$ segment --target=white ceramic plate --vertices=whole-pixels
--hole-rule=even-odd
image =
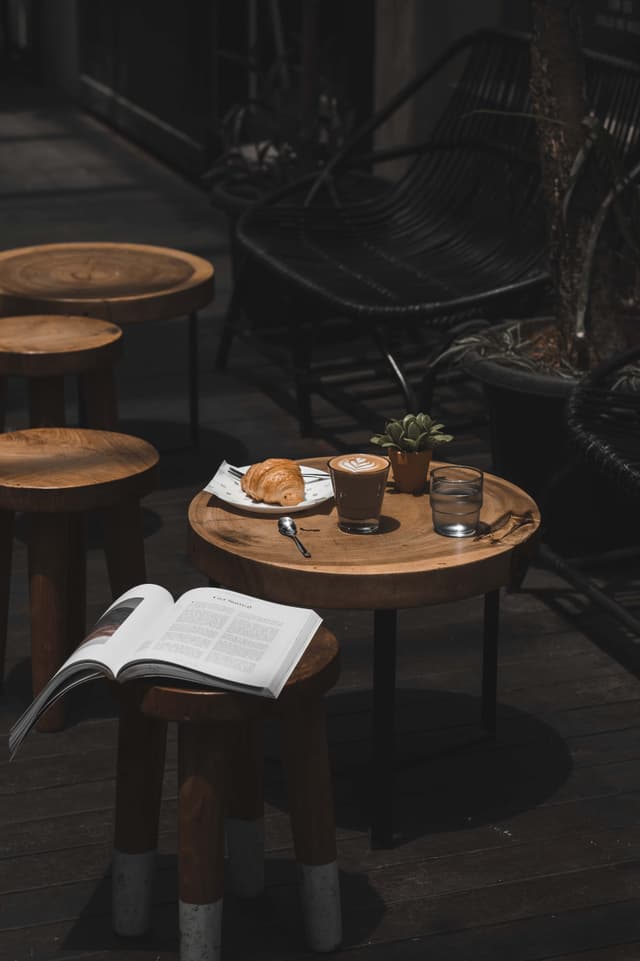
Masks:
[[[291,506],[286,506],[258,503],[254,501],[243,492],[240,486],[240,480],[229,472],[229,465],[223,461],[211,481],[204,487],[205,491],[213,494],[223,501],[237,508],[261,514],[292,514],[307,510],[325,502],[333,497],[333,490],[330,478],[309,483],[305,481],[305,499],[297,505]],[[309,474],[322,475],[327,472],[314,468],[304,466],[303,471]],[[245,473],[250,465],[237,468]]]

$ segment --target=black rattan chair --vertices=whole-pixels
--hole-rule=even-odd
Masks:
[[[244,213],[237,225],[237,246],[244,259],[218,358],[218,366],[224,366],[243,299],[256,291],[251,268],[266,267],[282,297],[274,308],[286,315],[295,372],[301,430],[306,434],[311,428],[310,394],[314,386],[311,368],[314,343],[322,340],[322,321],[334,316],[350,317],[370,336],[401,387],[408,409],[415,404],[400,360],[390,345],[395,330],[415,349],[406,327],[427,320],[445,330],[491,301],[540,286],[544,279],[544,228],[538,202],[539,180],[533,123],[520,116],[506,116],[495,111],[522,113],[528,109],[529,46],[525,37],[482,32],[458,42],[377,114],[327,166],[324,172],[274,196]],[[355,151],[367,144],[373,131],[435,76],[450,69],[466,56],[466,64],[429,142],[397,151],[412,159],[406,175],[369,200],[353,200],[350,171],[362,161]]]
[[[407,408],[416,402],[403,368],[403,356],[415,354],[420,329],[444,333],[434,353],[439,353],[459,324],[479,315],[488,320],[534,312],[546,281],[545,240],[535,128],[529,109],[529,44],[527,36],[482,30],[458,42],[394,98],[389,105],[364,126],[315,179],[298,184],[249,209],[237,223],[237,243],[245,262],[234,291],[234,307],[222,337],[218,363],[224,366],[243,297],[255,296],[256,282],[251,270],[259,269],[272,285],[270,297],[261,301],[282,314],[288,329],[302,433],[311,432],[310,393],[320,385],[314,381],[314,350],[323,340],[323,322],[337,316],[348,317],[370,337],[402,390]],[[455,67],[459,74],[430,140],[396,152],[411,159],[406,174],[369,199],[353,199],[348,173],[363,160],[357,153],[379,126],[441,73],[448,77]],[[590,97],[599,113],[609,116],[616,136],[624,143],[633,124],[638,122],[638,78],[603,57],[589,56]],[[387,152],[373,159],[389,159]]]
[[[598,499],[593,505],[593,511],[603,514],[613,528],[614,536],[623,530],[627,546],[597,554],[598,563],[638,560],[640,549],[640,393],[637,378],[625,377],[625,368],[640,361],[640,343],[599,366],[581,380],[572,391],[568,399],[566,421],[569,439],[579,460],[603,482]],[[589,566],[593,558],[563,558],[546,544],[540,550],[541,558],[581,592],[631,630],[640,636],[640,621],[634,613],[599,587],[582,569]],[[587,514],[584,519],[587,525],[591,519]]]
[[[619,488],[638,498],[638,508],[640,513],[640,389],[635,389],[622,379],[624,367],[640,360],[640,343],[600,366],[583,379],[573,390],[568,401],[567,422],[570,438],[583,459]],[[620,381],[618,389],[614,389],[616,381]]]

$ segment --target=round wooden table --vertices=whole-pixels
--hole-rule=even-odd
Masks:
[[[120,325],[136,322],[159,321],[185,315],[189,316],[189,384],[190,416],[192,439],[197,444],[198,424],[197,340],[197,311],[211,302],[214,294],[214,269],[207,260],[183,251],[147,245],[115,242],[78,242],[41,245],[0,251],[0,312],[3,316],[33,314],[63,314],[86,315]]]
[[[376,535],[349,535],[338,530],[334,500],[296,516],[302,539],[312,556],[305,560],[290,540],[279,535],[274,516],[246,512],[233,508],[206,492],[198,493],[189,506],[189,550],[193,564],[211,579],[228,588],[280,603],[335,609],[365,609],[374,611],[374,663],[373,688],[374,810],[371,829],[372,845],[381,846],[390,843],[396,646],[396,614],[398,609],[431,605],[484,595],[483,722],[490,731],[495,731],[499,589],[520,581],[533,549],[541,518],[536,504],[524,491],[496,476],[485,473],[481,532],[506,514],[508,519],[495,531],[476,538],[449,538],[434,533],[428,497],[397,493],[389,482],[383,504],[380,529]],[[313,458],[299,463],[326,469],[326,458]],[[530,521],[519,526],[517,518],[528,514]]]

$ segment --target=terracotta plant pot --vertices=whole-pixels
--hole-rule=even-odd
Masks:
[[[432,450],[425,450],[414,452],[407,452],[388,447],[387,452],[391,461],[394,483],[397,490],[406,493],[419,494],[424,492],[426,485],[427,473],[432,456]]]

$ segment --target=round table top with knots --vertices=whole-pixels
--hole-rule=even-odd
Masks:
[[[0,317],[0,375],[12,376],[40,377],[57,376],[83,372],[93,368],[113,365],[120,353],[122,345],[122,331],[117,325],[100,319],[83,316],[74,316],[29,315],[13,317]]]
[[[0,509],[14,511],[78,511],[110,506],[128,499],[138,499],[151,491],[155,484],[155,473],[159,455],[153,446],[140,438],[115,432],[75,428],[34,428],[0,434]]]
[[[533,536],[540,526],[540,513],[535,503],[524,491],[500,477],[485,472],[481,523],[491,525],[503,516],[506,522],[492,535],[464,538],[444,537],[434,532],[428,495],[416,496],[396,492],[391,481],[384,496],[379,533],[371,535],[345,534],[338,529],[334,500],[295,515],[299,535],[312,557],[304,559],[289,539],[279,535],[276,517],[233,508],[207,492],[196,494],[189,507],[190,555],[196,567],[223,586],[280,603],[332,609],[397,609],[442,603],[485,594],[512,582],[530,554]],[[311,458],[298,462],[326,470],[327,458]],[[444,465],[434,462],[431,469]]]
[[[214,267],[204,258],[175,249],[138,244],[111,242],[80,242],[39,245],[0,252],[0,314],[49,313],[85,314],[119,323],[163,320],[196,311],[212,301],[214,290]]]

